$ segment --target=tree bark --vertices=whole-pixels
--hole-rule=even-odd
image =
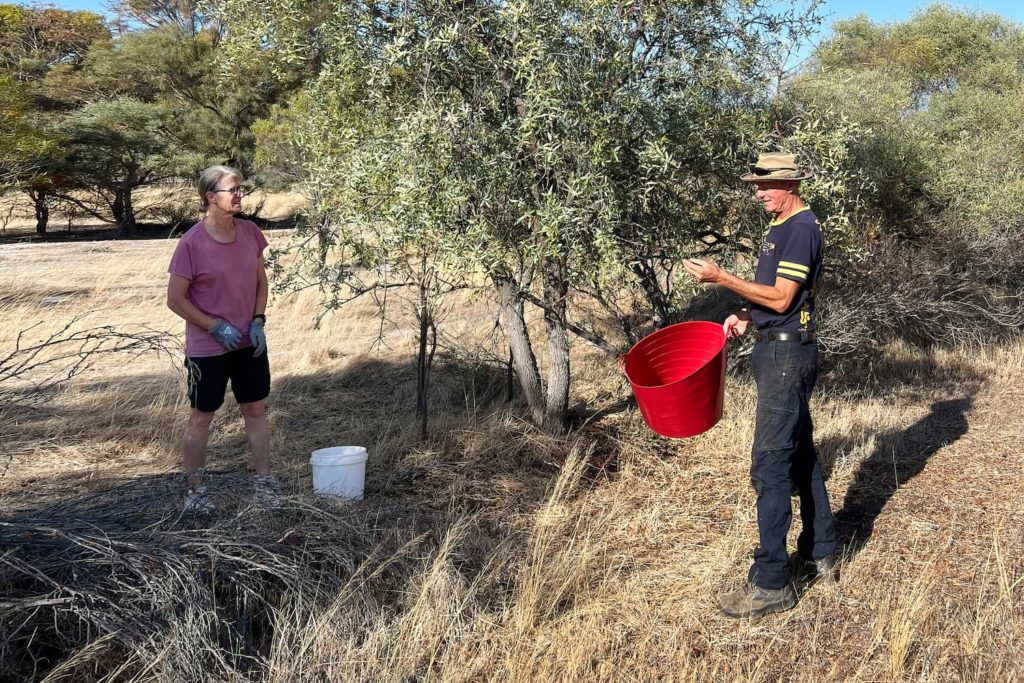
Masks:
[[[417,414],[420,418],[420,438],[424,440],[428,437],[429,403],[428,399],[429,385],[432,363],[436,347],[436,327],[429,304],[426,282],[421,282],[420,287],[420,299],[416,313],[419,324],[419,343],[417,357],[417,376],[416,399]],[[424,267],[426,261],[424,256]]]
[[[648,262],[633,262],[630,267],[639,280],[649,304],[659,319],[657,327],[661,328],[671,323],[672,309],[668,294],[662,290],[654,265]]]
[[[511,403],[514,399],[514,385],[515,379],[514,360],[513,355],[510,350],[506,368],[506,403]]]
[[[114,219],[119,227],[121,236],[134,236],[136,233],[136,224],[132,196],[132,190],[131,186],[116,188],[114,201],[111,207]]]
[[[113,216],[118,226],[122,226],[124,214],[124,204],[122,191],[118,188],[115,192],[115,196],[114,201],[111,207]]]
[[[560,435],[565,433],[568,412],[570,381],[570,344],[568,330],[566,325],[568,282],[568,271],[565,255],[545,260],[543,273],[544,316],[547,340],[548,359],[547,378],[547,391],[543,427],[548,433]]]
[[[510,277],[495,279],[498,292],[501,312],[501,323],[508,341],[514,367],[534,422],[539,426],[544,425],[545,405],[540,374],[529,336],[524,316],[524,305],[518,291],[518,285]]]
[[[36,233],[40,235],[45,235],[47,231],[50,212],[47,202],[48,194],[45,189],[30,189],[28,193],[33,201],[35,218],[36,218]]]

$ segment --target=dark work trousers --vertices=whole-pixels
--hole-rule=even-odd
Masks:
[[[791,496],[794,486],[799,493],[803,528],[797,540],[797,550],[803,557],[819,559],[834,552],[837,544],[835,526],[821,468],[813,443],[813,427],[809,409],[809,401],[817,378],[818,350],[815,341],[763,341],[757,342],[751,354],[758,395],[755,432],[752,454],[751,479],[757,495],[756,509],[760,540],[748,578],[751,583],[766,589],[780,589],[792,580],[787,549],[787,536],[792,520]]]

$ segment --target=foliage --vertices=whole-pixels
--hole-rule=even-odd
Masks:
[[[255,143],[253,167],[269,189],[279,189],[300,184],[307,179],[306,170],[310,158],[304,150],[309,149],[310,145],[303,142],[301,136],[307,127],[306,121],[313,113],[314,104],[306,91],[301,90],[288,100],[272,107],[266,116],[255,121],[251,128]]]
[[[112,8],[119,19],[134,22],[151,29],[158,29],[173,27],[185,35],[195,36],[204,31],[215,27],[211,25],[209,18],[198,4],[187,0],[119,0],[111,4]]]
[[[13,85],[4,91],[4,127],[17,126],[17,132],[3,135],[4,167],[0,174],[31,198],[37,218],[37,232],[44,233],[53,203],[61,201],[99,220],[117,222],[129,233],[135,224],[129,188],[194,173],[197,163],[230,163],[249,173],[254,153],[253,122],[267,115],[274,103],[295,87],[287,72],[271,72],[256,62],[238,76],[244,88],[227,78],[216,62],[222,30],[190,3],[173,0],[127,0],[116,5],[118,16],[133,23],[113,37],[97,14],[0,4],[0,79]],[[108,157],[87,147],[98,139],[101,149],[111,151],[114,144],[140,144],[137,149],[119,150]],[[106,123],[83,124],[88,118],[120,108]],[[52,143],[62,135],[71,133],[86,142],[72,141],[70,147]],[[157,133],[164,151],[155,151],[145,137]],[[120,127],[140,123],[137,134],[123,133]],[[137,121],[142,104],[153,114]],[[129,114],[123,102],[136,102],[135,111]]]
[[[813,67],[793,81],[788,92],[797,110],[821,118],[834,134],[841,122],[853,122],[865,132],[846,141],[850,169],[863,177],[860,207],[854,214],[853,237],[864,260],[835,273],[832,292],[836,331],[846,327],[834,350],[866,352],[878,342],[896,337],[918,342],[956,345],[981,342],[1016,332],[1024,322],[1024,252],[1020,245],[1024,230],[1024,178],[1017,162],[1024,154],[1019,104],[1024,91],[1024,29],[1000,17],[934,5],[905,22],[877,25],[864,17],[837,23],[833,37],[819,48]],[[881,321],[866,327],[856,321]]]
[[[319,214],[300,238],[314,259],[312,275],[333,292],[347,289],[353,266],[412,261],[425,252],[447,279],[490,283],[499,302],[518,374],[536,420],[555,430],[564,421],[568,388],[568,304],[584,290],[599,295],[635,277],[652,304],[668,309],[671,292],[663,269],[708,231],[717,229],[736,202],[734,178],[758,120],[748,112],[763,82],[759,55],[785,23],[763,3],[656,3],[632,6],[598,0],[563,2],[353,4],[326,10],[316,3],[242,2],[225,0],[216,3],[218,19],[228,25],[227,63],[321,64],[295,105],[308,108],[308,115],[293,118],[292,139],[301,148]],[[523,322],[523,302],[539,306],[545,318],[548,376],[544,399],[532,341]],[[320,20],[314,31],[305,23],[310,15]]]
[[[30,118],[30,105],[23,86],[7,76],[0,74],[0,187],[29,171],[36,165],[36,159],[52,147],[52,141],[32,124]]]
[[[94,13],[83,11],[72,11],[46,7],[38,8],[27,8],[20,5],[0,4],[0,71],[9,74],[21,82],[40,78],[51,68],[57,65],[81,62],[93,42],[108,36],[102,17]]]
[[[59,129],[67,141],[66,173],[75,179],[76,184],[107,206],[123,231],[130,233],[134,229],[135,219],[131,194],[137,188],[181,175],[195,175],[207,161],[202,155],[181,146],[166,132],[172,114],[159,106],[127,98],[106,102],[93,102],[76,111],[63,122]],[[69,195],[66,199],[83,204]]]
[[[860,164],[875,174],[880,191],[877,206],[896,206],[895,222],[917,223],[918,232],[938,205],[966,201],[973,209],[1000,218],[1021,213],[1008,208],[1004,201],[1020,177],[1007,161],[1020,151],[1019,101],[1024,87],[1024,29],[995,15],[971,13],[936,4],[904,23],[875,25],[863,17],[837,24],[834,37],[817,52],[817,69],[797,89],[811,104],[831,101],[853,119],[871,127],[875,141],[864,141],[857,155]],[[1004,147],[1001,155],[988,144],[996,141]]]
[[[937,3],[918,13],[909,21],[890,24],[877,24],[862,16],[835,24],[834,37],[821,46],[815,57],[822,69],[878,70],[908,81],[917,106],[927,106],[927,98],[933,94],[951,91],[965,85],[999,86],[1017,80],[1013,69],[1008,68],[1024,54],[1021,28],[998,15],[965,11]]]
[[[229,80],[220,70],[216,60],[220,38],[215,29],[202,30],[194,35],[185,33],[178,24],[173,23],[127,34],[115,41],[102,41],[95,44],[80,68],[58,68],[51,71],[41,87],[49,97],[61,97],[75,108],[91,102],[127,97],[174,108],[176,114],[168,123],[168,132],[182,144],[222,162],[237,166],[247,173],[251,170],[254,151],[254,137],[250,130],[253,122],[267,114],[271,105],[293,86],[264,71],[258,63]]]
[[[20,190],[32,200],[38,233],[46,232],[52,200],[50,190],[62,181],[54,172],[64,152],[53,126],[66,108],[60,97],[50,98],[43,87],[46,75],[56,69],[73,70],[80,66],[92,44],[110,37],[97,14],[45,8],[29,8],[4,3],[0,8],[0,111],[3,131],[0,142],[0,180]]]

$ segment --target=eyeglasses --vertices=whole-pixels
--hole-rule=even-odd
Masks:
[[[241,196],[245,194],[246,189],[243,185],[239,185],[231,188],[221,189],[210,191],[213,193],[228,193]]]

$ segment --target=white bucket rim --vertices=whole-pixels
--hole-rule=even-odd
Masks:
[[[312,452],[310,459],[310,465],[329,466],[333,466],[353,464],[364,462],[368,459],[368,454],[365,447],[351,446],[342,446],[318,449]]]

